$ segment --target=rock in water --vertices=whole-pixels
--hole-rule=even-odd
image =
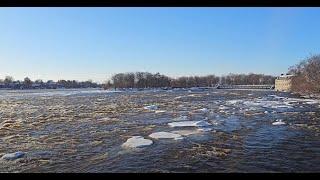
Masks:
[[[145,139],[141,136],[134,136],[130,138],[123,144],[122,143],[122,147],[127,148],[139,148],[151,145],[152,143],[153,145],[153,141],[148,139]]]
[[[155,139],[173,139],[177,140],[179,139],[183,139],[183,137],[179,134],[172,133],[168,132],[155,132],[157,133],[153,133],[148,136]]]
[[[210,126],[211,124],[205,121],[201,120],[202,121],[186,121],[176,122],[168,123],[169,126],[174,127],[197,127]]]
[[[13,153],[11,153],[3,155],[1,159],[8,160],[8,161],[11,160],[16,160],[16,159],[24,157],[25,153],[20,151]]]

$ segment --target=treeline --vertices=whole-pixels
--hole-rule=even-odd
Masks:
[[[14,80],[14,78],[10,76],[6,76],[5,79],[0,79],[0,88],[15,89],[47,89],[68,88],[95,88],[102,87],[102,85],[94,82],[91,80],[81,82],[74,80],[60,80],[56,82],[52,80],[49,80],[45,82],[43,80],[39,79],[33,81],[29,78],[27,77],[22,81],[18,80]]]
[[[287,73],[295,75],[293,87],[293,91],[301,93],[320,93],[320,55],[313,55],[313,56],[306,58],[296,65],[289,68],[289,72]]]
[[[247,75],[245,74],[230,74],[226,76],[222,76],[221,79],[221,84],[234,85],[263,85],[267,84],[269,85],[274,84],[276,77],[268,75],[260,74],[255,74],[251,73]]]
[[[200,76],[185,76],[177,78],[171,78],[165,75],[158,73],[153,74],[148,72],[131,72],[127,73],[119,73],[112,76],[111,78],[104,86],[105,89],[112,88],[162,88],[166,87],[175,88],[205,87],[213,87],[219,84],[240,85],[253,85],[270,84],[274,84],[275,77],[267,75],[259,74],[230,74],[226,76],[219,77],[214,75]]]

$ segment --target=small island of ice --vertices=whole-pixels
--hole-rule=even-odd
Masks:
[[[175,139],[173,140],[183,139],[183,137],[179,134],[172,133],[168,132],[155,132],[157,133],[153,133],[148,136],[155,139]]]
[[[141,136],[134,136],[130,138],[123,144],[122,145],[123,148],[140,148],[151,145],[152,143],[153,145],[153,141],[149,139],[145,139]]]
[[[169,123],[167,124],[171,127],[197,127],[210,126],[211,124],[203,120],[199,121],[187,121],[175,122]]]

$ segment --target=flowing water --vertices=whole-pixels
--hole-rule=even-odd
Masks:
[[[304,99],[288,93],[280,93],[272,91],[242,90],[161,90],[118,92],[85,89],[84,90],[0,90],[0,156],[20,151],[26,154],[22,157],[12,160],[0,159],[0,172],[320,172],[320,105],[318,100]],[[154,142],[150,145],[139,148],[126,148],[122,145],[132,136],[140,136]],[[183,138],[171,139],[156,139],[148,136],[156,132],[166,132],[180,134]],[[204,126],[184,127],[169,126],[168,123],[177,122],[185,123],[189,121],[201,122]]]

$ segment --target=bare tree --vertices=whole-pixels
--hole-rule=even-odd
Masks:
[[[32,82],[30,78],[26,77],[25,79],[24,77],[24,82],[22,83],[26,86],[24,87],[30,88],[32,86]]]
[[[8,85],[14,81],[13,77],[9,76],[6,76],[4,80],[5,85]]]

